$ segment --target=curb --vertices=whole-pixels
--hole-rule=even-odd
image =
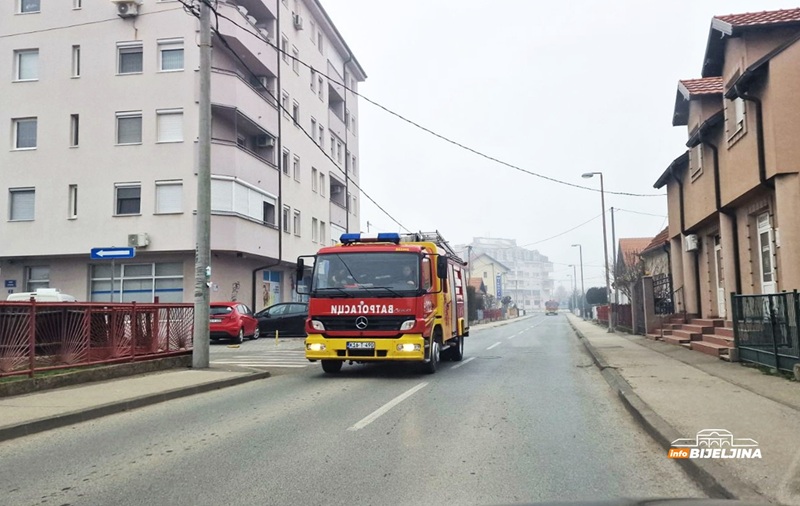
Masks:
[[[623,405],[636,421],[665,451],[670,448],[671,442],[682,437],[680,433],[658,414],[643,400],[636,394],[631,386],[619,372],[608,364],[603,356],[568,317],[568,322],[607,382],[616,392]],[[712,461],[685,459],[674,459],[711,499],[735,499],[762,502],[772,502],[760,493],[734,476],[719,464]]]
[[[81,410],[4,427],[0,427],[0,442],[34,434],[99,418],[171,400],[233,386],[270,377],[270,372],[260,372],[218,381],[213,381],[195,385],[142,396],[122,401],[114,402]]]

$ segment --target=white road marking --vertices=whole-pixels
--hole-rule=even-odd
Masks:
[[[509,339],[509,340],[514,338],[515,337],[513,334],[512,336],[508,336],[507,339]]]
[[[451,367],[451,369],[456,369],[468,363],[476,358],[477,357],[469,357],[463,361]]]
[[[501,342],[496,342],[496,343],[492,345],[485,349],[487,350],[487,351],[492,349],[501,344]]]
[[[397,405],[421,389],[429,384],[426,382],[422,382],[391,400],[346,430],[351,431],[356,431],[365,427]]]

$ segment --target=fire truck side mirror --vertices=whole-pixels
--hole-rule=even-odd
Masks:
[[[437,277],[442,280],[447,279],[448,261],[447,257],[441,255],[437,257]]]

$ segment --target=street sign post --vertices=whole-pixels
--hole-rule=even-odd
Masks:
[[[127,259],[135,257],[136,250],[132,247],[100,247],[96,248],[92,248],[90,252],[91,259],[100,260],[111,260],[111,286],[110,290],[111,296],[110,302],[114,303],[115,275],[115,263],[116,259]]]

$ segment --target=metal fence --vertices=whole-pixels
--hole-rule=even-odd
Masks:
[[[753,295],[743,295],[731,294],[734,332],[734,341],[741,361],[750,362],[767,366],[786,371],[792,371],[794,364],[800,363],[800,347],[798,343],[798,328],[800,324],[800,301],[797,291],[775,294]]]
[[[0,302],[0,377],[25,374],[32,375],[37,371],[130,361],[188,353],[192,347],[194,305],[188,304],[136,304],[4,302]]]
[[[670,315],[675,312],[674,295],[671,284],[670,278],[668,274],[661,273],[653,276],[653,293],[655,314],[660,315]]]

